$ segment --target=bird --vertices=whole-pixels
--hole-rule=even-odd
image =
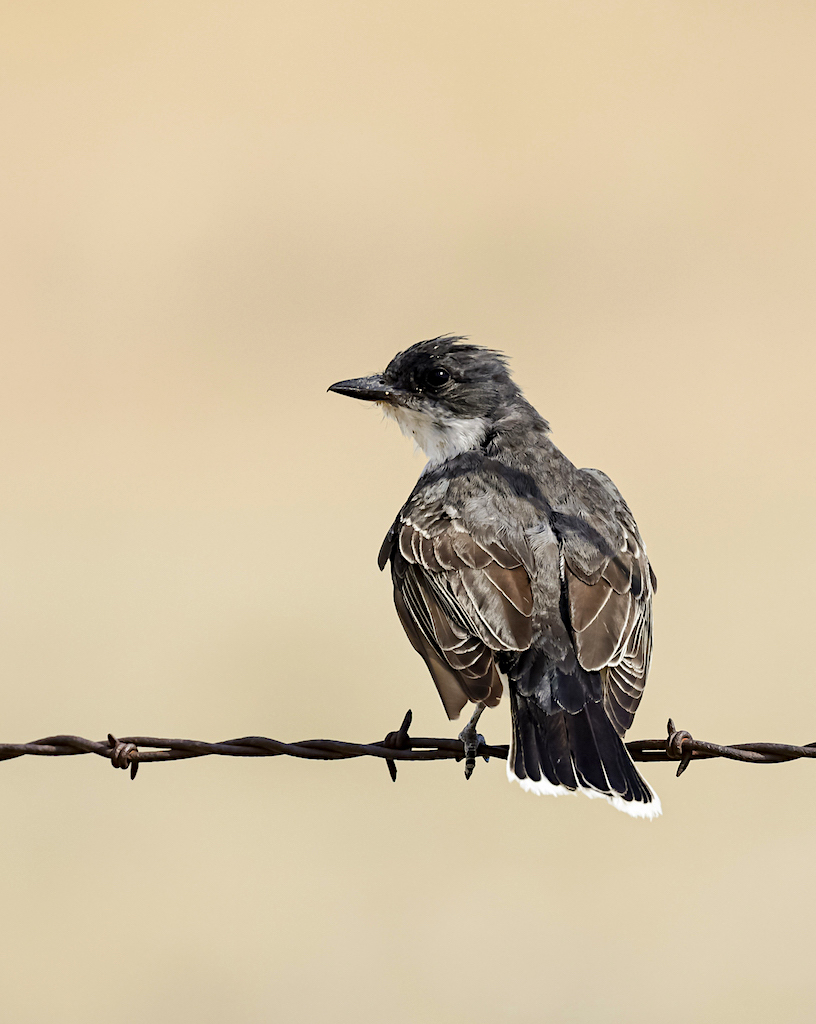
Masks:
[[[395,608],[408,639],[427,665],[449,719],[457,719],[468,701],[476,707],[461,736],[467,756],[465,774],[469,778],[482,737],[475,729],[483,710],[497,706],[507,685],[512,723],[506,773],[525,790],[541,795],[576,793],[605,800],[634,817],[653,818],[661,813],[659,798],[636,768],[623,741],[641,699],[649,670],[652,642],[652,602],[658,584],[632,512],[609,477],[597,469],[578,469],[550,440],[550,425],[527,400],[510,374],[506,356],[495,350],[470,343],[466,336],[445,335],[419,342],[396,354],[381,374],[335,382],[328,391],[378,405],[426,455],[428,462],[385,537],[377,560],[381,571],[390,561]]]

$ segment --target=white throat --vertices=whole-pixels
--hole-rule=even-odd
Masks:
[[[417,447],[423,451],[428,458],[428,466],[434,466],[476,447],[482,443],[487,433],[487,424],[483,418],[460,418],[453,416],[435,419],[422,411],[381,403],[384,413],[396,421],[404,435],[413,438]]]

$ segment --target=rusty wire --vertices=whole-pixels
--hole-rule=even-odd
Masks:
[[[23,744],[0,744],[0,761],[25,756],[69,756],[91,753],[109,759],[115,768],[130,769],[131,779],[135,777],[140,764],[216,755],[232,757],[267,757],[284,755],[307,759],[334,760],[370,756],[385,759],[392,780],[397,781],[396,761],[461,760],[465,754],[460,739],[413,737],[408,734],[413,714],[408,711],[399,729],[388,734],[384,740],[363,744],[334,740],[318,739],[287,743],[266,737],[250,736],[214,743],[196,740],[136,736],[117,738],[109,734],[106,741],[95,741],[72,735],[58,735]],[[688,731],[677,730],[669,718],[666,739],[629,741],[626,745],[635,762],[678,761],[678,776],[694,761],[721,757],[738,761],[763,764],[784,762],[802,758],[816,758],[816,742],[802,746],[763,742],[722,745],[694,739]],[[508,746],[481,743],[477,755],[484,758],[507,759]]]

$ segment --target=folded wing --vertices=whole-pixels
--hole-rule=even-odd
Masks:
[[[618,550],[605,561],[600,570],[588,575],[578,559],[570,559],[569,547],[565,546],[564,572],[569,612],[579,662],[587,671],[600,671],[603,683],[604,706],[620,737],[630,728],[644,689],[650,661],[652,634],[652,599],[656,586],[656,580],[630,514],[619,517],[623,538]]]
[[[426,662],[450,719],[457,718],[467,700],[496,706],[503,688],[495,665],[494,652],[527,650],[532,641],[533,600],[524,552],[510,550],[513,546],[496,538],[476,537],[457,519],[436,519],[427,529],[402,516],[389,531],[380,553],[380,568],[391,558],[395,605],[408,639]]]

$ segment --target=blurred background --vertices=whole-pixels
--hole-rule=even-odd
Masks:
[[[375,556],[423,461],[376,410],[324,393],[331,382],[380,370],[398,349],[448,330],[504,350],[529,398],[553,424],[555,442],[576,462],[608,471],[635,511],[660,581],[652,678],[630,738],[663,736],[668,716],[700,738],[723,742],[816,740],[816,691],[809,656],[814,617],[814,355],[816,11],[810,2],[349,2],[33,2],[5,6],[0,38],[2,371],[0,375],[0,673],[3,685],[1,740],[20,742],[57,732],[170,735],[215,740],[249,734],[377,740],[413,708],[416,735],[454,734],[423,665],[403,636]],[[481,764],[468,785],[454,763],[405,764],[393,786],[382,763],[203,760],[143,767],[135,783],[95,757],[0,764],[0,991],[6,1020],[82,1022],[112,1011],[201,1022],[287,1020],[597,1022],[812,1020],[816,765],[697,764],[676,781],[672,764],[645,766],[666,813],[654,823],[635,821],[596,801],[538,799],[507,783],[503,763]],[[490,742],[508,741],[505,705],[481,720]]]

